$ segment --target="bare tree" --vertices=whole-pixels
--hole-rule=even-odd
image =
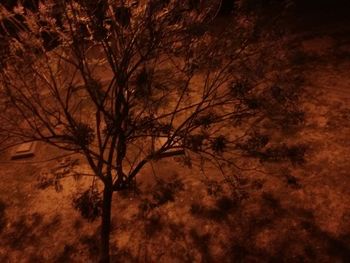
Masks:
[[[268,115],[261,98],[267,96],[266,89],[269,84],[261,61],[263,53],[255,40],[259,37],[253,20],[237,15],[230,23],[229,27],[213,31],[209,23],[218,10],[221,1],[164,1],[160,0],[140,1],[99,1],[63,0],[43,3],[37,13],[19,11],[25,19],[26,30],[21,31],[18,38],[8,38],[8,51],[2,59],[1,82],[1,100],[0,133],[4,140],[4,150],[16,144],[28,141],[41,141],[84,156],[95,176],[103,185],[103,197],[101,241],[101,262],[109,262],[109,243],[112,196],[114,192],[130,188],[144,166],[153,161],[178,156],[188,163],[192,160],[210,161],[220,169],[223,161],[234,164],[235,154],[247,150],[242,142],[254,125],[262,120]],[[62,18],[59,22],[56,14],[51,11],[55,3],[55,11],[59,6]]]

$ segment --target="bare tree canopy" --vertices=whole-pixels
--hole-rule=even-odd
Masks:
[[[0,132],[3,149],[28,141],[41,141],[68,151],[83,154],[94,174],[104,185],[103,202],[101,260],[108,263],[111,204],[113,192],[128,188],[145,165],[151,161],[178,156],[188,163],[192,160],[209,161],[220,168],[222,162],[233,164],[238,154],[249,153],[259,157],[270,158],[271,152],[264,153],[260,151],[269,141],[252,130],[255,125],[271,115],[271,111],[280,112],[279,121],[283,122],[287,112],[298,122],[302,115],[298,115],[293,103],[296,89],[290,88],[287,96],[280,87],[271,88],[272,81],[279,73],[271,71],[271,66],[265,58],[268,51],[255,43],[260,36],[253,17],[236,15],[228,27],[213,32],[209,24],[220,8],[220,1],[175,1],[171,0],[133,1],[101,1],[64,0],[58,1],[45,1],[39,5],[36,12],[17,6],[14,12],[21,17],[22,30],[14,37],[6,33],[2,34],[7,44],[1,57],[0,90],[1,103]],[[7,18],[14,15],[3,8],[1,12]]]

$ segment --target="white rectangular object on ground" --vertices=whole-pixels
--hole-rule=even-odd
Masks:
[[[35,142],[28,142],[20,145],[16,148],[15,149],[12,154],[11,159],[15,159],[26,158],[34,156],[34,152],[36,144]]]

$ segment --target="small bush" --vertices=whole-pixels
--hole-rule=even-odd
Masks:
[[[95,190],[93,190],[89,189],[76,197],[73,200],[73,205],[75,209],[76,209],[81,213],[82,217],[90,221],[94,221],[96,219],[101,215],[102,211],[102,199],[99,193]]]

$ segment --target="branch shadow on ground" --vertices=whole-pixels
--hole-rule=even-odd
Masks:
[[[1,247],[5,248],[8,253],[2,256],[9,261],[10,257],[10,254],[15,251],[21,253],[22,257],[30,262],[43,262],[40,258],[42,252],[42,248],[48,246],[47,239],[52,238],[52,234],[58,230],[61,224],[61,218],[58,214],[48,220],[44,220],[44,216],[38,213],[17,215],[16,220],[10,221],[3,216],[4,211],[0,211],[2,215],[0,217],[2,222],[6,222],[6,228],[4,224],[0,233],[0,241]],[[23,251],[28,249],[34,251],[28,255]]]
[[[221,196],[216,202],[214,207],[208,207],[195,202],[189,210],[193,217],[199,219],[201,223],[193,227],[189,227],[184,224],[173,223],[158,216],[155,220],[151,220],[152,226],[151,235],[146,235],[148,239],[160,237],[166,235],[171,239],[173,243],[183,244],[177,248],[186,247],[186,250],[178,253],[180,262],[191,262],[196,258],[195,253],[200,254],[201,262],[322,262],[326,261],[345,262],[350,258],[350,231],[340,236],[334,236],[322,229],[318,224],[313,211],[302,209],[297,207],[286,209],[276,197],[270,193],[263,192],[257,210],[249,214],[245,211],[243,206],[226,196]],[[222,233],[226,233],[228,238],[220,243],[225,243],[220,253],[213,253],[213,245]],[[213,231],[204,231],[203,222],[217,226],[220,233]],[[159,244],[156,249],[165,249],[161,254],[168,253],[171,249]],[[151,222],[145,222],[146,226]]]

